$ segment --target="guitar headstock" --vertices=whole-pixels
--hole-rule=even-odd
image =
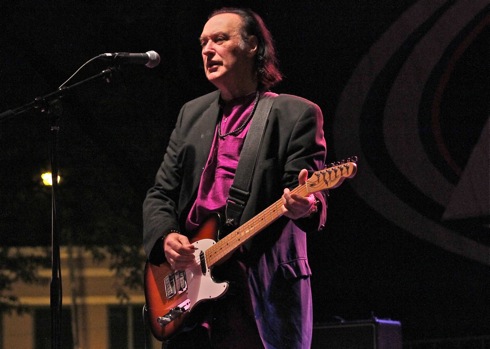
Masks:
[[[334,163],[322,170],[314,172],[310,178],[306,182],[309,194],[315,192],[328,189],[335,188],[341,185],[343,181],[347,178],[352,178],[356,175],[357,169],[357,158],[356,156],[348,158],[339,162]]]

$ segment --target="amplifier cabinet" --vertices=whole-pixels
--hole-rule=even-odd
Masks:
[[[369,320],[353,321],[338,323],[317,324],[314,326],[311,349],[402,349],[402,338],[401,325],[399,321],[387,320],[374,318]]]

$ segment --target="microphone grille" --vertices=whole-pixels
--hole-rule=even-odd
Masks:
[[[153,68],[159,65],[160,63],[160,55],[156,52],[152,50],[145,53],[147,54],[149,59],[146,65],[149,68]]]

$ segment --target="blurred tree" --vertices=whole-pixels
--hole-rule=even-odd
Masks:
[[[46,267],[49,263],[48,253],[47,249],[36,249],[27,254],[22,252],[19,248],[0,246],[0,313],[6,312],[10,314],[13,310],[22,313],[28,309],[20,303],[16,295],[11,293],[12,285],[19,281],[31,284],[40,281],[37,275],[38,268],[43,266]]]

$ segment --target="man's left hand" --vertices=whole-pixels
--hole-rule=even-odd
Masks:
[[[313,213],[317,211],[317,207],[315,195],[311,194],[305,197],[296,194],[292,194],[288,188],[285,188],[282,195],[283,204],[282,209],[284,216],[293,219],[303,218],[309,216]],[[298,176],[299,184],[302,185],[306,183],[308,177],[308,173],[306,169],[302,169]]]

